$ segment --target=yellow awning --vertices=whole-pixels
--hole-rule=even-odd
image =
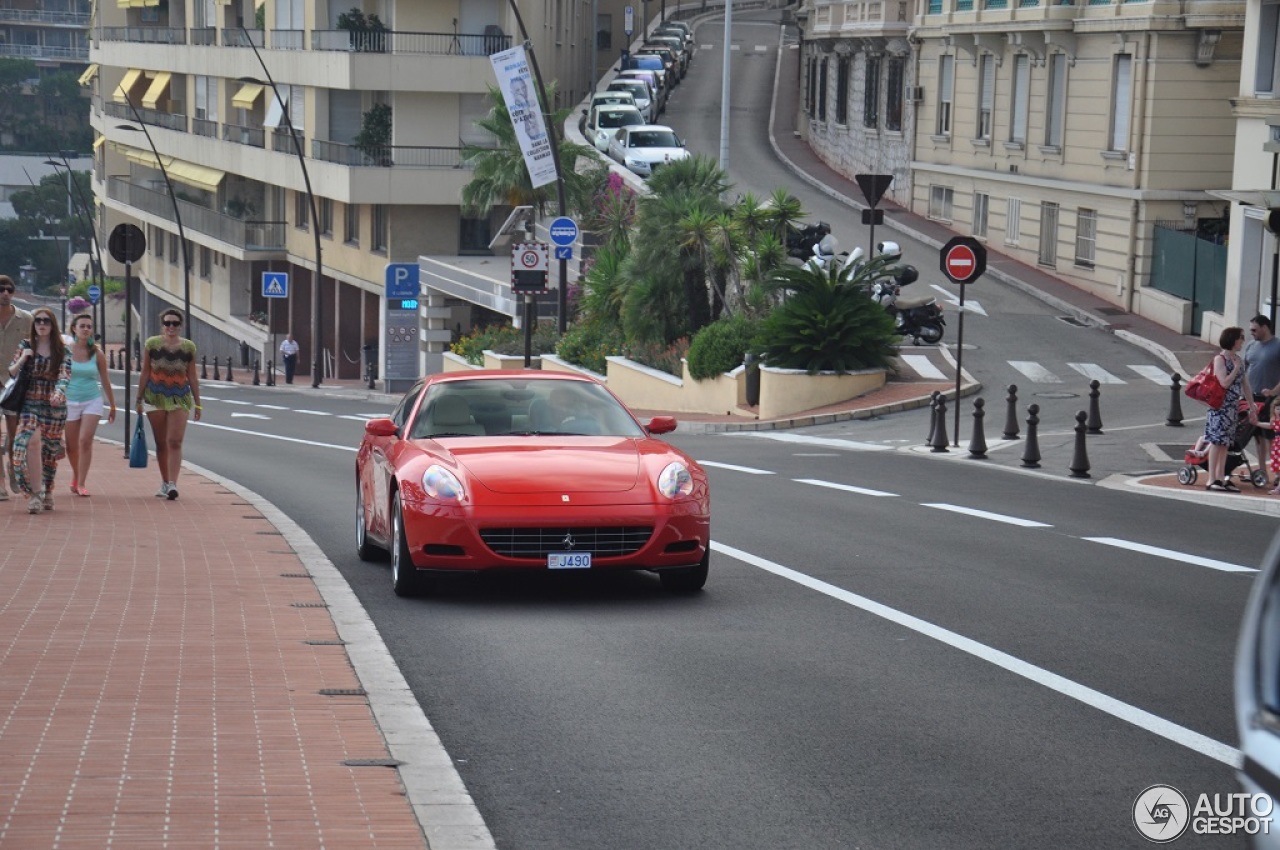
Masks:
[[[263,85],[254,83],[248,83],[243,85],[233,98],[233,105],[238,108],[248,109],[252,109],[256,101],[263,91]]]
[[[210,192],[216,192],[225,175],[223,171],[165,156],[162,160],[165,171],[171,180],[183,183]],[[123,153],[129,161],[152,168],[159,169],[159,165],[153,153],[134,148],[126,148]]]
[[[151,82],[147,90],[142,99],[143,106],[150,109],[158,109],[159,99],[167,93],[171,78],[171,72],[158,72]]]
[[[119,102],[126,102],[129,97],[132,96],[132,91],[138,80],[142,77],[143,71],[139,69],[129,69],[113,94],[113,99]]]
[[[79,84],[81,87],[90,85],[97,74],[99,69],[98,64],[90,64],[83,74],[79,77]]]
[[[101,135],[93,142],[93,148],[95,152],[107,141],[107,137],[105,135]]]
[[[160,0],[117,0],[118,7],[123,9],[132,8],[154,7],[160,5]]]

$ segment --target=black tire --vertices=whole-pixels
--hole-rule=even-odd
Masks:
[[[368,536],[367,529],[364,519],[364,509],[362,489],[357,481],[356,516],[356,551],[359,558],[364,561],[370,561],[381,560],[387,553],[370,541]]]
[[[1263,488],[1267,485],[1266,472],[1261,468],[1253,471],[1251,475],[1251,483],[1257,488]]]
[[[432,589],[432,582],[420,574],[413,564],[403,525],[402,503],[398,491],[393,497],[392,507],[391,552],[393,589],[396,595],[402,597],[411,597],[427,593]]]
[[[943,329],[937,325],[930,324],[920,326],[916,338],[927,344],[937,344],[942,340],[943,334]]]
[[[1183,485],[1190,485],[1194,484],[1198,476],[1198,472],[1196,468],[1191,466],[1185,466],[1178,470],[1177,478],[1178,482]]]
[[[693,567],[661,570],[659,576],[664,590],[674,593],[691,593],[701,591],[704,587],[708,577],[709,567],[709,549],[698,566]]]

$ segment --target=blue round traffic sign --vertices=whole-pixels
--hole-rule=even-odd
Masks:
[[[97,304],[101,298],[102,292],[101,287],[95,284],[88,286],[87,292],[88,298],[91,304]]]
[[[549,231],[550,239],[555,245],[564,247],[573,245],[579,235],[579,229],[577,223],[569,217],[559,217],[550,222]]]

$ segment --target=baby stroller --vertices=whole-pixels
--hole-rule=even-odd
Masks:
[[[1265,470],[1261,468],[1254,469],[1245,451],[1253,439],[1257,428],[1249,419],[1247,413],[1250,402],[1242,399],[1239,403],[1239,416],[1232,440],[1228,447],[1225,465],[1225,472],[1228,479],[1233,478],[1233,471],[1243,464],[1247,473],[1244,477],[1253,484],[1255,488],[1263,488],[1266,484]],[[1178,471],[1177,480],[1184,485],[1192,485],[1196,482],[1199,470],[1208,471],[1208,460],[1207,453],[1202,456],[1196,453],[1193,447],[1185,452],[1183,461],[1185,465]],[[1263,458],[1260,463],[1267,462]]]

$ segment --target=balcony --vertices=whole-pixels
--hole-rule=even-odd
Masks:
[[[179,198],[177,202],[182,218],[184,228],[247,251],[284,251],[288,224],[284,222],[249,221],[235,218]],[[109,199],[167,221],[173,222],[173,201],[167,193],[153,190],[130,182],[126,177],[113,176],[108,178],[107,195]]]
[[[353,145],[321,140],[312,140],[312,158],[320,161],[355,167],[382,167],[437,169],[459,169],[464,167],[462,155],[463,149],[459,147],[397,146],[379,146],[375,148],[359,148]]]
[[[187,132],[187,114],[163,112],[143,107],[138,107],[137,111],[143,123],[181,132]],[[133,112],[128,105],[105,99],[102,103],[102,111],[108,116],[132,123],[137,120]]]
[[[263,128],[257,128],[225,123],[222,126],[222,140],[248,146],[260,148],[265,148],[265,133]]]
[[[0,22],[9,23],[26,23],[50,26],[66,26],[85,30],[90,24],[91,16],[87,13],[41,11],[24,9],[2,8],[0,12]]]
[[[25,58],[35,60],[52,60],[72,62],[87,62],[89,55],[89,45],[77,46],[52,46],[25,44],[4,43],[0,45],[0,56],[6,57]]]
[[[316,30],[311,32],[311,49],[318,51],[435,55],[487,56],[509,48],[512,39],[499,31],[487,34],[469,34],[380,31]]]
[[[127,27],[103,27],[98,30],[98,40],[106,42],[128,42],[154,44],[182,45],[188,43],[186,30],[182,28],[168,27]]]

